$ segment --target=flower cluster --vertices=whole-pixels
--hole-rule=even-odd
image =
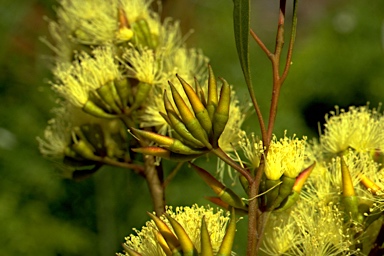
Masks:
[[[316,161],[317,163],[301,191],[300,198],[290,211],[284,212],[284,216],[277,211],[272,212],[272,219],[265,234],[264,244],[262,249],[269,255],[365,255],[369,252],[372,241],[367,241],[368,234],[377,228],[372,224],[383,216],[383,175],[380,158],[381,150],[383,139],[381,130],[383,117],[376,109],[371,110],[366,106],[361,107],[351,107],[348,112],[343,110],[332,113],[332,117],[326,117],[325,130],[320,136],[320,142],[315,142],[307,146],[306,154],[311,161]],[[275,217],[279,225],[273,225]]]
[[[210,253],[209,255],[230,255],[235,231],[235,216],[230,217],[222,210],[215,211],[210,207],[200,207],[196,204],[191,207],[176,207],[175,211],[172,207],[168,207],[166,211],[166,215],[160,218],[150,214],[152,220],[148,222],[141,230],[134,229],[137,235],[131,235],[127,237],[124,246],[126,255],[134,255],[153,256],[170,255],[178,253],[192,253],[194,252],[199,254]]]
[[[169,136],[175,134],[175,129],[164,115],[167,111],[164,105],[164,90],[170,98],[172,90],[168,83],[174,83],[174,89],[180,92],[180,97],[187,103],[188,97],[181,84],[177,83],[176,74],[181,78],[190,80],[195,79],[196,83],[207,84],[207,73],[208,59],[199,49],[190,49],[185,46],[178,22],[168,18],[162,21],[157,13],[149,8],[153,1],[143,0],[123,1],[119,0],[107,1],[77,1],[61,0],[57,12],[57,20],[49,22],[53,43],[44,40],[56,53],[53,71],[54,79],[51,83],[53,89],[61,99],[60,111],[66,114],[51,120],[43,138],[38,139],[42,154],[57,159],[64,158],[92,165],[106,156],[114,160],[132,162],[127,151],[132,147],[137,147],[138,143],[124,132],[118,136],[122,143],[112,143],[116,149],[106,151],[105,138],[116,138],[116,132],[106,128],[112,119],[120,127],[132,127],[149,129],[157,133]],[[239,131],[244,115],[234,92],[229,85],[226,90],[231,99],[227,102],[230,109],[228,128],[224,125],[222,131],[227,139]],[[96,123],[104,129],[85,130],[80,127],[89,125]],[[226,149],[232,150],[228,139],[221,141]],[[73,145],[77,145],[81,136],[81,146],[73,154]],[[205,86],[201,86],[201,94],[207,94],[209,89]],[[73,111],[85,113],[82,115],[72,115]],[[53,147],[53,140],[61,142]],[[64,161],[69,164],[74,161]],[[101,146],[105,150],[98,150]],[[98,140],[92,139],[100,136]]]

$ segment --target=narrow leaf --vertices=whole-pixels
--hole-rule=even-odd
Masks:
[[[249,44],[250,22],[250,0],[233,0],[234,6],[233,15],[234,27],[235,41],[240,62],[246,82],[248,86],[251,84],[250,72],[249,49]]]

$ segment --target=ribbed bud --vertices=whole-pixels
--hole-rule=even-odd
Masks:
[[[227,229],[226,233],[224,237],[218,253],[217,252],[217,256],[230,256],[231,254],[233,244],[235,236],[236,228],[236,220],[235,211],[236,210],[232,209],[231,214],[231,220],[227,228]]]
[[[166,219],[167,218],[171,225],[177,237],[182,249],[183,255],[188,256],[198,255],[197,251],[188,235],[185,231],[183,227],[175,220],[171,217],[169,215],[165,214]]]
[[[157,143],[159,145],[175,153],[189,155],[196,155],[204,153],[204,151],[200,150],[194,149],[184,144],[179,140],[152,132],[131,128],[132,133],[135,135]]]
[[[205,217],[203,217],[201,223],[201,251],[200,255],[203,256],[214,256],[210,239],[210,235],[208,231],[207,225],[205,219]]]
[[[233,207],[244,210],[247,210],[248,208],[238,195],[230,189],[226,187],[209,173],[205,170],[191,163],[193,167],[197,172],[202,179],[207,183],[218,197],[224,202]]]
[[[131,27],[133,31],[132,43],[135,45],[139,45],[146,46],[152,49],[155,49],[158,44],[157,40],[155,38],[152,34],[150,30],[149,26],[146,20],[142,19],[141,19],[136,21],[136,22],[131,24]]]

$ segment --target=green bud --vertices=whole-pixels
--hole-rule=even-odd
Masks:
[[[218,140],[225,128],[229,118],[230,96],[231,92],[229,84],[223,79],[220,79],[223,81],[223,85],[221,89],[220,98],[216,109],[213,118],[213,140],[214,146],[218,146],[217,144]]]
[[[166,217],[174,230],[182,249],[183,255],[184,256],[191,256],[198,255],[197,251],[193,244],[193,243],[184,229],[178,222],[167,214],[165,214]]]
[[[195,91],[199,97],[200,100],[205,107],[207,106],[207,103],[205,97],[204,92],[201,87],[196,77],[194,78],[195,84]]]
[[[143,147],[141,148],[133,148],[132,151],[143,154],[151,155],[178,162],[183,162],[190,161],[200,156],[201,156],[201,154],[191,155],[178,154],[166,149],[158,147]]]
[[[90,144],[85,142],[81,140],[76,143],[72,145],[72,148],[77,154],[86,159],[92,160],[96,158],[95,154],[94,153],[94,149]]]
[[[278,208],[274,209],[274,212],[282,212],[288,209],[294,205],[300,197],[300,193],[295,191],[292,191],[292,192],[289,196],[285,198]]]
[[[102,155],[105,154],[106,149],[104,145],[104,135],[102,130],[99,124],[85,124],[80,127],[82,133],[88,142],[94,147],[95,151],[98,155]]]
[[[217,83],[212,69],[210,65],[208,65],[209,76],[208,83],[208,92],[207,109],[211,120],[213,120],[213,116],[216,109],[218,103],[217,88]]]
[[[278,184],[282,181],[278,180],[274,180],[266,179],[265,182],[265,189],[266,194],[264,196],[266,200],[266,204],[267,210],[273,210],[274,206],[275,207],[274,203],[277,198],[279,194],[279,186]]]
[[[202,168],[201,168],[197,166],[192,163],[190,163],[191,165],[196,171],[202,179],[206,182],[208,186],[210,186],[214,193],[218,195],[221,200],[226,203],[233,207],[245,210],[249,209],[248,208],[238,195],[230,189],[225,186],[214,177],[208,172]]]
[[[83,111],[94,116],[102,118],[111,119],[116,118],[116,115],[111,114],[107,113],[104,109],[101,108],[93,102],[89,100],[85,103],[85,104],[82,109]]]
[[[196,117],[201,125],[209,136],[210,132],[211,134],[212,127],[212,123],[207,110],[203,104],[200,100],[200,99],[191,86],[184,80],[180,77],[181,76],[176,75],[182,85],[185,92],[190,102]]]
[[[147,213],[155,223],[160,233],[168,244],[170,250],[172,251],[173,255],[178,252],[180,247],[180,243],[178,239],[173,233],[170,229],[160,218],[156,216],[151,213],[147,212]]]
[[[291,178],[287,176],[283,175],[282,178],[282,184],[280,184],[279,188],[279,192],[278,196],[275,200],[272,208],[275,208],[279,206],[282,202],[286,198],[292,193],[292,189],[296,181],[296,179],[295,178]]]
[[[358,200],[359,200],[357,196],[343,196],[342,199],[342,203],[344,207],[345,221],[347,222],[352,219],[352,220],[357,222],[359,223],[363,223],[364,219],[363,213],[360,213],[359,210],[359,204]]]
[[[236,220],[235,211],[236,210],[232,209],[231,214],[231,219],[228,225],[226,233],[224,237],[221,245],[219,250],[217,254],[217,256],[230,256],[232,251],[233,244],[236,230]]]
[[[194,149],[184,144],[179,140],[158,134],[153,132],[141,130],[133,128],[131,128],[132,131],[136,136],[144,138],[155,142],[160,145],[160,146],[169,150],[175,153],[189,155],[195,155],[205,153],[205,151],[199,150]]]
[[[130,95],[131,97],[132,95],[131,86],[128,79],[124,78],[123,79],[117,80],[115,80],[114,84],[118,95],[119,95],[122,106],[124,109],[128,104]]]
[[[192,135],[201,142],[209,149],[213,148],[212,147],[208,140],[208,136],[206,132],[199,122],[198,120],[190,110],[184,101],[181,96],[171,82],[169,82],[171,89],[174,101],[176,105],[184,124]]]
[[[205,221],[205,216],[203,216],[201,224],[201,239],[200,237],[201,243],[201,256],[212,256],[214,255],[213,252],[209,234],[206,222]]]
[[[122,104],[119,97],[115,87],[113,81],[109,81],[109,82],[105,84],[96,90],[97,93],[104,102],[112,109],[114,113],[120,114],[121,112]]]
[[[133,104],[132,105],[129,110],[129,112],[132,112],[134,110],[135,110],[140,107],[143,102],[147,99],[149,93],[152,88],[152,85],[147,83],[141,82],[140,81],[137,87],[137,91],[135,95],[135,99]]]
[[[204,144],[202,143],[194,137],[193,136],[188,130],[182,121],[175,112],[171,111],[167,111],[168,115],[169,116],[167,116],[170,122],[170,126],[174,129],[174,131],[184,139],[185,143],[192,147],[197,148],[203,148]]]
[[[131,24],[132,29],[134,33],[133,36],[132,40],[133,44],[147,46],[152,49],[155,49],[158,43],[156,38],[153,36],[151,32],[148,24],[146,20],[145,19],[141,19]]]
[[[343,195],[346,197],[355,196],[355,192],[351,175],[343,157],[341,155],[340,159],[341,165],[342,178],[343,190]]]

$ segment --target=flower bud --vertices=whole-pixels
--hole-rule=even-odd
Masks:
[[[199,122],[209,136],[210,132],[211,134],[212,126],[212,122],[210,118],[207,110],[203,104],[200,100],[200,99],[191,86],[184,81],[180,76],[176,75],[182,85],[185,92],[190,102],[196,117],[199,121]]]
[[[212,121],[213,119],[214,113],[218,104],[217,88],[217,84],[216,79],[214,75],[213,71],[210,65],[208,66],[209,74],[208,87],[208,91],[207,110]]]
[[[158,134],[153,132],[141,130],[133,128],[131,128],[132,131],[136,136],[144,138],[155,142],[161,146],[175,153],[188,155],[192,155],[201,154],[205,152],[203,151],[194,149],[184,144],[179,140]]]
[[[223,83],[221,90],[220,97],[217,107],[214,113],[213,120],[213,139],[212,139],[214,146],[218,147],[218,140],[220,136],[224,130],[228,121],[229,117],[230,96],[231,92],[229,84],[223,79],[221,79]]]
[[[171,82],[169,82],[169,84],[171,88],[173,98],[182,119],[187,128],[195,138],[202,142],[208,149],[211,149],[212,147],[208,140],[208,136],[207,133],[201,125],[198,120],[191,111],[186,104]]]
[[[132,41],[134,45],[139,45],[146,46],[152,49],[155,49],[158,44],[157,40],[156,39],[152,34],[151,32],[147,21],[143,19],[141,19],[131,24],[131,25],[133,32],[133,34]]]
[[[224,237],[221,245],[219,250],[217,254],[217,256],[230,256],[231,254],[233,244],[236,230],[236,220],[234,207],[231,212],[231,220],[228,226],[226,233]]]
[[[228,204],[233,207],[245,210],[248,210],[248,208],[238,195],[230,189],[226,187],[220,182],[211,175],[210,173],[203,169],[191,163],[192,167],[196,170],[199,175],[212,189],[219,197],[222,201]]]
[[[171,225],[177,237],[182,249],[183,254],[182,255],[190,256],[195,255],[197,255],[197,251],[192,242],[190,238],[181,225],[175,220],[167,214],[165,214],[166,219],[167,218]]]

